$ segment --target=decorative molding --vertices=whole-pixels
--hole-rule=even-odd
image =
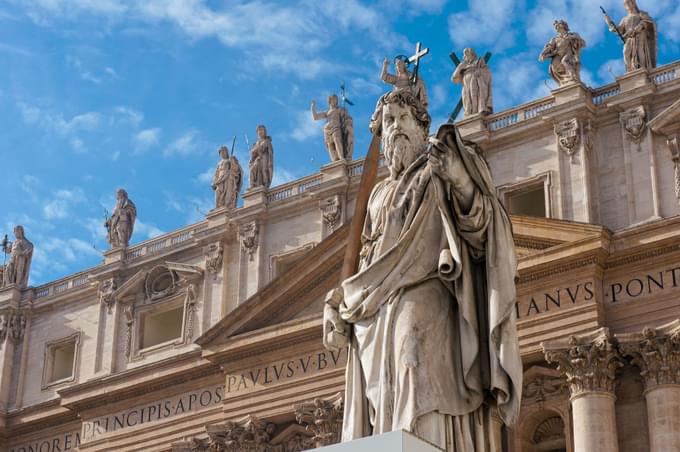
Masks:
[[[0,313],[0,348],[1,348],[5,340],[8,335],[9,325],[10,314],[6,313],[2,313],[1,315]]]
[[[76,382],[79,363],[81,336],[81,332],[77,332],[67,337],[50,341],[45,344],[43,366],[43,371],[41,389],[43,390],[67,383],[71,383]],[[71,376],[57,380],[51,380],[54,367],[54,349],[70,343],[74,343],[74,355],[72,365]]]
[[[204,248],[205,263],[206,271],[213,275],[214,280],[217,276],[222,266],[223,258],[223,246],[221,242],[217,242],[209,245]]]
[[[567,393],[567,384],[563,377],[554,375],[544,374],[540,374],[530,379],[525,379],[524,387],[522,393],[523,403],[541,403],[551,398],[555,398]]]
[[[549,417],[540,423],[535,429],[532,438],[533,443],[538,445],[545,444],[551,444],[557,441],[564,441],[565,437],[565,423],[561,416],[557,415]]]
[[[239,233],[241,242],[241,246],[243,251],[248,254],[250,262],[254,260],[254,254],[257,249],[259,240],[259,228],[256,222],[252,222],[241,226]]]
[[[126,325],[125,346],[125,357],[130,358],[132,346],[132,340],[134,324],[134,305],[127,305],[124,309],[123,313],[125,318]]]
[[[341,200],[338,194],[332,197],[319,202],[323,222],[328,229],[329,233],[331,233],[341,224],[342,210]]]
[[[21,314],[12,314],[9,318],[9,326],[8,333],[9,339],[13,341],[16,344],[20,343],[24,338],[27,320],[26,316]]]
[[[340,442],[341,436],[343,417],[343,393],[337,393],[336,395],[326,398],[317,398],[311,401],[304,402],[295,406],[296,419],[298,423],[306,426],[306,430],[314,434],[312,438],[315,443],[315,447],[321,447]]]
[[[578,119],[575,118],[567,121],[556,123],[554,126],[554,131],[558,146],[558,148],[564,152],[569,156],[571,163],[574,163],[574,156],[578,149],[581,137],[581,125]]]
[[[656,328],[644,328],[641,334],[625,334],[617,335],[621,354],[630,358],[632,364],[640,368],[640,375],[643,377],[646,389],[650,389],[655,386],[669,384],[680,385],[680,319]]]
[[[531,177],[525,178],[519,181],[502,185],[496,188],[498,196],[509,211],[509,201],[512,196],[543,186],[545,202],[545,214],[547,218],[553,217],[552,194],[552,182],[553,176],[551,170],[536,174]]]
[[[677,133],[667,137],[667,143],[671,157],[674,169],[674,185],[676,197],[680,205],[680,133]]]
[[[598,392],[613,393],[614,389],[616,372],[623,364],[619,353],[613,343],[608,328],[600,328],[592,333],[578,336],[572,335],[567,338],[542,345],[546,360],[550,363],[557,363],[559,371],[566,376],[572,398],[587,392]]]
[[[146,300],[155,301],[175,294],[177,290],[178,278],[176,274],[165,265],[158,265],[151,269],[146,276],[144,283],[145,294]]]
[[[646,108],[642,105],[626,110],[620,114],[619,120],[627,138],[632,142],[638,145],[638,151],[641,149],[640,144],[643,137],[647,129],[647,115]]]
[[[185,304],[184,302],[185,312],[185,332],[186,342],[191,342],[193,338],[194,328],[194,314],[196,310],[196,304],[197,300],[196,293],[196,284],[192,283],[188,283],[186,289]]]
[[[113,277],[108,279],[101,281],[98,286],[98,296],[100,303],[106,307],[108,314],[111,314],[116,298],[115,300],[114,294],[118,286],[118,278]]]

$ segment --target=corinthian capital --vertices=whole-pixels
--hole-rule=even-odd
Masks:
[[[632,363],[640,368],[640,373],[644,380],[647,390],[657,385],[670,384],[680,384],[680,319],[656,328],[644,328],[642,333],[622,334],[616,336],[619,342],[619,348],[622,355],[629,357]]]
[[[302,425],[306,425],[306,430],[314,434],[313,439],[317,447],[321,447],[340,442],[340,436],[343,418],[343,395],[339,393],[331,397],[325,398],[317,398],[295,406],[296,420]]]
[[[586,392],[602,392],[613,393],[616,373],[617,369],[623,366],[620,356],[611,339],[608,328],[601,328],[589,334],[571,336],[567,338],[542,344],[545,357],[548,362],[558,364],[558,370],[566,376],[572,398],[573,397]]]

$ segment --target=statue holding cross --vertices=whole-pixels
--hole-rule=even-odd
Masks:
[[[383,64],[381,75],[380,77],[385,83],[393,85],[394,90],[408,89],[417,97],[423,106],[427,107],[428,103],[427,92],[424,81],[418,75],[420,59],[429,53],[429,48],[421,49],[421,44],[419,41],[416,46],[416,53],[409,58],[404,55],[398,55],[394,60],[395,64],[396,74],[391,74],[388,72],[389,64],[389,60],[385,57]],[[413,72],[409,72],[408,65],[414,64]]]
[[[462,97],[463,106],[466,117],[478,114],[488,115],[493,113],[492,92],[492,74],[484,58],[479,58],[473,48],[465,48],[463,61],[458,64],[450,80],[455,84],[463,84]]]

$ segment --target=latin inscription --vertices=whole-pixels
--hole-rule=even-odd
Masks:
[[[260,367],[235,374],[228,375],[225,388],[227,397],[232,394],[297,378],[310,374],[345,366],[347,358],[347,350],[342,348],[339,352],[322,351]]]
[[[15,447],[9,449],[10,452],[61,452],[74,451],[80,444],[80,432],[73,432],[51,438],[38,441],[28,444]]]

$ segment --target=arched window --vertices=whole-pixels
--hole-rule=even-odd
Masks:
[[[538,424],[535,429],[531,439],[537,452],[566,452],[566,448],[565,427],[564,422],[559,415],[553,415]]]

